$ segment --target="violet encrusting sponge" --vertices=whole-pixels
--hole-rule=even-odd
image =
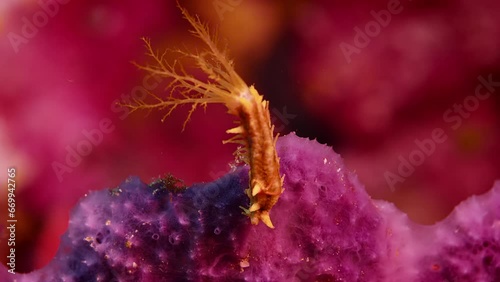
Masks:
[[[56,256],[48,266],[28,274],[8,274],[4,268],[0,272],[1,281],[127,281],[431,281],[500,281],[500,182],[487,194],[471,198],[458,206],[447,219],[433,226],[424,227],[413,223],[390,203],[371,200],[354,174],[346,170],[340,157],[329,147],[291,134],[278,140],[277,149],[281,162],[281,173],[285,175],[284,192],[273,210],[274,230],[262,225],[252,226],[239,207],[247,205],[249,200],[244,191],[248,184],[248,171],[245,166],[214,182],[181,189],[171,181],[159,180],[147,186],[137,178],[131,177],[117,188],[89,193],[73,210],[68,231],[63,235],[61,245]]]
[[[168,186],[161,179],[149,185],[144,184],[136,177],[130,177],[117,188],[89,193],[72,212],[68,230],[63,236],[61,245],[55,258],[46,268],[26,275],[24,281],[197,281],[202,277],[214,277],[211,272],[223,277],[234,272],[233,266],[239,265],[240,260],[236,253],[237,247],[245,236],[244,231],[249,223],[247,218],[241,214],[240,205],[247,204],[247,198],[243,191],[248,180],[247,175],[240,170],[220,179],[216,182],[203,185],[195,185],[186,190]],[[202,275],[202,270],[208,273]]]

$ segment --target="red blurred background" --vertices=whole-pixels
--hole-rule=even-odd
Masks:
[[[473,99],[480,77],[500,82],[500,2],[491,0],[469,1],[329,1],[200,0],[180,1],[181,5],[207,22],[227,43],[239,74],[270,101],[275,124],[281,133],[296,131],[299,136],[313,138],[330,145],[345,158],[348,167],[357,173],[372,197],[392,201],[416,222],[431,224],[445,217],[456,204],[473,194],[485,192],[500,175],[499,141],[500,86],[491,87],[491,96],[483,100]],[[17,271],[26,272],[42,267],[53,257],[67,224],[71,207],[89,191],[116,186],[129,175],[138,175],[146,182],[169,171],[189,184],[213,180],[228,170],[235,147],[221,144],[233,119],[219,105],[195,112],[185,131],[181,132],[187,109],[177,111],[162,124],[160,112],[130,114],[114,105],[147,89],[162,94],[164,89],[129,62],[146,62],[141,37],[149,37],[156,48],[199,47],[173,1],[1,0],[0,5],[0,136],[1,191],[0,223],[5,223],[7,215],[6,188],[8,167],[16,167],[16,241]],[[435,129],[441,129],[447,140],[433,145],[426,156],[417,144],[432,138]],[[412,157],[423,156],[409,173],[403,177],[397,168]],[[4,231],[0,245],[3,262],[7,255],[7,235]],[[389,184],[388,175],[399,176]],[[77,157],[70,152],[79,151],[84,154]]]

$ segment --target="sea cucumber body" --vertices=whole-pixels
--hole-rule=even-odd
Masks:
[[[242,131],[241,136],[246,145],[248,162],[250,166],[250,188],[247,193],[251,200],[250,209],[252,222],[256,224],[260,218],[268,226],[273,227],[269,217],[269,212],[277,201],[282,192],[282,179],[279,172],[279,159],[276,152],[275,146],[276,140],[273,133],[273,127],[271,124],[267,101],[262,98],[253,87],[249,88],[250,95],[249,99],[240,98],[244,100],[238,110]]]

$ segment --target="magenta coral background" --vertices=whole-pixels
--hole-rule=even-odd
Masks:
[[[257,89],[270,100],[276,123],[282,132],[293,131],[331,145],[343,156],[348,167],[357,173],[373,197],[391,200],[417,222],[430,223],[443,218],[459,202],[471,195],[486,192],[500,175],[499,144],[499,125],[500,86],[454,130],[442,116],[445,112],[475,92],[479,75],[500,81],[500,4],[494,0],[468,1],[401,1],[402,12],[392,15],[390,23],[348,62],[339,46],[344,42],[352,45],[356,35],[355,26],[363,29],[375,17],[369,12],[385,10],[391,1],[292,1],[271,4],[266,1],[222,1],[180,1],[182,5],[220,29],[222,38],[226,38],[238,70],[249,84],[255,83]],[[195,113],[185,131],[180,133],[186,111],[178,111],[164,123],[160,123],[161,113],[135,113],[130,115],[115,107],[115,102],[152,84],[129,61],[145,61],[141,37],[150,37],[157,48],[191,46],[194,42],[173,1],[105,1],[5,0],[0,3],[0,161],[2,172],[11,166],[17,167],[18,271],[27,272],[45,265],[56,252],[60,236],[66,228],[70,209],[87,191],[116,186],[129,175],[138,175],[145,181],[169,171],[189,183],[213,180],[227,171],[233,147],[220,144],[232,122],[220,106]],[[436,128],[442,128],[447,137],[403,182],[390,187],[384,176],[387,170],[396,174],[400,163],[399,156],[406,158],[416,150],[415,140],[429,139]],[[69,148],[75,148],[87,139],[85,132],[96,132],[103,123],[106,130],[91,151],[59,178],[53,170],[53,162],[65,164]],[[58,10],[23,43],[15,46],[11,41],[13,33],[21,35],[25,24],[44,11],[40,3],[58,4]],[[0,224],[5,222],[6,203],[2,199]],[[221,12],[219,3],[234,3]],[[285,107],[290,116],[275,115]],[[161,93],[162,87],[150,87],[154,93]],[[6,244],[1,243],[0,250],[6,254]],[[4,200],[6,190],[1,189],[0,196]],[[6,184],[6,171],[0,178]]]

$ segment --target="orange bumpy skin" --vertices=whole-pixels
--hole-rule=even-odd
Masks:
[[[185,104],[191,104],[191,109],[186,120],[185,125],[193,112],[199,106],[205,106],[210,103],[223,103],[227,108],[229,113],[239,118],[239,125],[226,133],[237,134],[222,143],[235,143],[243,145],[234,153],[241,159],[250,165],[250,187],[246,192],[250,199],[250,205],[248,209],[242,208],[253,224],[263,221],[269,228],[274,228],[269,215],[271,209],[278,200],[283,190],[283,178],[279,172],[279,159],[276,152],[276,137],[273,132],[275,127],[271,124],[268,104],[253,86],[248,86],[239,75],[235,72],[232,61],[228,59],[226,50],[220,50],[208,31],[207,27],[200,22],[199,18],[190,16],[184,8],[180,7],[184,16],[194,28],[193,34],[202,40],[208,48],[204,52],[193,54],[175,50],[185,58],[193,59],[195,63],[208,77],[204,82],[186,73],[180,61],[174,61],[171,65],[164,61],[165,51],[161,54],[153,50],[149,40],[144,40],[148,51],[147,55],[151,56],[155,61],[154,65],[138,66],[154,75],[166,77],[172,80],[169,85],[170,94],[165,100],[150,92],[156,103],[150,103],[140,100],[135,100],[133,105],[124,105],[134,111],[140,109],[163,109],[167,111],[164,118],[170,115],[177,106]]]

